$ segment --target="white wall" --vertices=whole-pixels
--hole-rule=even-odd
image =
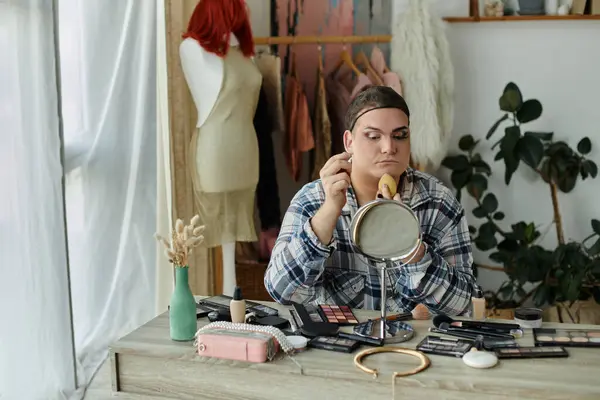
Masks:
[[[545,108],[540,119],[527,125],[533,130],[554,132],[555,140],[565,140],[573,147],[581,137],[589,136],[594,147],[590,157],[600,164],[600,127],[598,120],[600,113],[600,21],[538,21],[534,22],[507,22],[450,24],[448,31],[455,71],[456,93],[454,138],[455,144],[464,133],[483,139],[479,147],[489,149],[492,143],[486,142],[484,137],[488,129],[501,114],[498,107],[498,98],[507,82],[513,81],[520,87],[525,98],[537,98]],[[529,221],[545,226],[552,221],[552,209],[548,186],[528,173],[518,173],[509,187],[505,186],[503,179],[504,167],[502,162],[493,162],[493,154],[488,151],[483,157],[492,165],[494,177],[489,186],[497,196],[501,207],[506,213],[506,222]],[[597,199],[600,194],[600,179],[580,181],[572,193],[559,195],[566,239],[580,240],[591,233],[590,218],[600,218],[600,204]],[[495,287],[505,278],[498,273],[481,271],[480,280],[485,287]],[[555,229],[551,229],[542,244],[553,247],[556,243]],[[482,262],[488,261],[475,250],[476,259]],[[504,133],[499,130],[497,140]]]

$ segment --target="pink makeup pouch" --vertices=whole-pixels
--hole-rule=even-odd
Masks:
[[[197,353],[201,356],[260,363],[273,359],[279,350],[279,344],[272,335],[266,333],[249,331],[240,331],[221,328],[206,329],[196,337]]]

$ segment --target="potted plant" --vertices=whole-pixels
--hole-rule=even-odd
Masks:
[[[576,149],[571,148],[565,141],[555,141],[553,133],[527,131],[524,125],[541,117],[543,107],[537,99],[524,100],[519,88],[512,81],[505,88],[499,100],[499,107],[504,114],[493,124],[486,136],[487,141],[505,124],[504,135],[491,146],[492,150],[497,150],[494,161],[504,161],[504,184],[509,185],[514,174],[519,167],[529,168],[548,184],[553,210],[553,222],[558,243],[555,248],[545,248],[538,243],[542,235],[533,221],[520,221],[510,224],[504,223],[505,214],[500,210],[497,198],[487,185],[493,170],[477,151],[480,141],[468,134],[460,138],[459,147],[463,153],[446,157],[441,164],[451,170],[451,181],[460,200],[463,189],[474,199],[477,205],[473,210],[473,217],[482,222],[479,227],[469,226],[473,243],[479,250],[490,251],[489,258],[498,263],[498,267],[476,264],[476,268],[484,268],[505,272],[509,279],[494,293],[486,293],[492,308],[515,308],[530,300],[538,307],[546,305],[554,309],[555,319],[582,322],[576,311],[581,303],[590,300],[600,304],[600,220],[591,219],[589,236],[579,242],[565,240],[557,192],[570,193],[579,179],[596,178],[599,169],[593,161],[586,158],[592,147],[590,139],[585,137],[578,142]]]

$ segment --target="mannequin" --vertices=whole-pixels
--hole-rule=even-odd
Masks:
[[[235,242],[256,242],[257,237],[254,225],[254,198],[259,176],[259,150],[253,120],[259,97],[263,77],[251,58],[254,54],[254,47],[249,20],[244,0],[200,0],[190,19],[188,29],[180,46],[180,56],[183,72],[198,113],[196,128],[190,144],[190,171],[194,187],[195,200],[203,223],[206,227],[204,244],[208,247],[222,246],[223,256],[223,284],[222,293],[231,296],[236,285],[235,262]]]

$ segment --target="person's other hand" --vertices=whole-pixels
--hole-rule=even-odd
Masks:
[[[392,198],[388,185],[384,184],[383,186],[382,184],[382,190],[379,190],[377,194],[378,194],[377,198],[383,198],[393,200],[391,199],[401,202],[401,200],[400,193],[396,193]]]
[[[351,183],[350,176],[352,164],[348,161],[351,155],[345,152],[340,154],[335,155],[328,160],[320,171],[320,176],[325,193],[325,198],[324,207],[339,215],[346,202],[346,192]]]

